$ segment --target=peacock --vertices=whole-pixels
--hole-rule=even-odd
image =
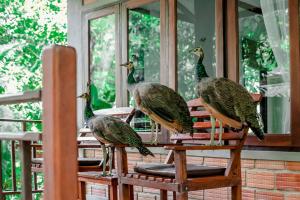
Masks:
[[[209,77],[207,73],[203,64],[204,53],[203,48],[199,47],[192,50],[191,52],[199,57],[196,67],[196,72],[197,78],[199,82],[197,90],[198,90],[198,93],[202,100],[204,105],[212,114],[211,119],[212,125],[210,145],[214,145],[215,123],[216,116],[220,122],[220,132],[218,145],[222,145],[222,122],[224,122],[228,125],[235,128],[242,128],[240,124],[247,125],[260,140],[264,140],[263,124],[260,116],[257,112],[257,106],[250,94],[244,87],[237,83],[226,78],[213,78]],[[232,119],[234,120],[228,120],[228,118]],[[236,123],[236,121],[240,122],[242,123]]]
[[[129,72],[127,80],[127,84],[128,90],[132,93],[137,106],[141,111],[147,115],[154,121],[162,125],[171,132],[176,133],[193,133],[193,124],[192,119],[189,113],[188,107],[185,101],[180,95],[170,88],[161,84],[157,83],[140,83],[136,80],[134,75],[135,71],[134,63],[131,61],[121,65],[128,68]],[[153,143],[157,143],[157,134],[158,130],[156,128],[156,135],[154,139]],[[152,132],[153,135],[153,129]]]
[[[140,136],[126,123],[120,119],[112,116],[104,115],[99,115],[95,116],[92,110],[90,103],[90,96],[87,92],[83,94],[78,97],[85,99],[87,103],[84,112],[85,116],[89,117],[88,122],[88,126],[95,137],[100,143],[103,151],[103,170],[102,175],[106,177],[106,168],[105,170],[106,164],[107,154],[105,144],[118,145],[124,144],[132,147],[136,147],[140,153],[144,156],[150,155],[154,157],[154,154],[148,149],[144,145]],[[111,174],[112,166],[112,159],[110,159],[109,166],[110,171],[109,174]],[[112,158],[112,154],[108,157]],[[110,154],[112,152],[110,149]]]

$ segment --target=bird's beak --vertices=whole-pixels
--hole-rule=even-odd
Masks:
[[[83,98],[84,96],[84,94],[80,94],[82,95],[77,96],[77,98]]]
[[[127,67],[129,63],[127,61],[126,63],[120,64],[120,66]]]
[[[189,52],[189,53],[193,53],[194,51],[194,49],[190,49]]]

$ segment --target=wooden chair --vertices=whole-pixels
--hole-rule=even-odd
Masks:
[[[189,191],[201,190],[224,187],[231,187],[232,199],[236,200],[240,200],[242,195],[241,178],[241,151],[247,136],[248,131],[248,127],[244,127],[241,131],[231,131],[228,127],[224,129],[223,138],[225,146],[211,146],[203,145],[203,142],[210,140],[210,131],[211,125],[209,119],[210,116],[208,112],[202,109],[203,107],[199,98],[188,102],[191,115],[198,119],[194,124],[195,133],[193,137],[182,135],[174,136],[172,139],[176,142],[171,145],[165,145],[164,148],[170,151],[164,164],[135,166],[134,172],[128,172],[127,159],[127,154],[124,146],[120,146],[116,147],[117,172],[119,179],[119,196],[120,200],[133,200],[133,186],[138,186],[154,188],[160,190],[160,200],[167,200],[167,191],[173,192],[173,199],[182,200],[187,200]],[[230,150],[230,156],[227,168],[205,166],[201,165],[191,165],[186,162],[186,150]],[[254,101],[260,101],[261,95],[253,95]],[[218,139],[218,134],[216,134],[214,139]],[[220,125],[217,122],[217,127]]]
[[[79,195],[79,200],[85,200],[86,198],[86,182],[98,184],[103,184],[108,186],[108,199],[113,200],[117,200],[117,194],[118,178],[116,174],[112,176],[104,177],[99,176],[102,171],[102,167],[101,165],[101,169],[82,172],[78,172]],[[112,115],[113,116],[119,117],[123,119],[129,124],[134,115],[135,111],[133,108],[125,107],[121,108],[106,109],[100,110],[95,112],[96,116],[98,114]],[[92,136],[92,134],[89,129],[82,129],[81,132],[82,142],[84,143],[81,143],[82,147],[86,146],[87,147],[91,147],[91,144],[85,144],[84,141],[84,136],[89,136],[91,137],[87,140],[89,141],[93,140],[97,143],[96,139]],[[113,159],[113,169],[115,168],[114,155],[114,153],[112,153],[113,157],[108,159]]]

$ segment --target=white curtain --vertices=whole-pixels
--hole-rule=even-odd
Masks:
[[[282,82],[269,83],[265,87],[266,97],[273,97],[278,96],[283,97],[283,100],[275,105],[272,99],[268,99],[268,116],[272,116],[272,109],[276,109],[277,105],[281,107],[282,119],[275,122],[273,121],[269,123],[282,123],[282,131],[286,133],[290,132],[290,103],[289,99],[290,95],[290,79],[289,64],[290,66],[289,57],[289,44],[288,13],[288,0],[260,0],[263,17],[268,37],[269,42],[275,57],[278,67],[272,71],[268,73],[267,79],[271,79],[271,78],[276,76],[281,78]]]

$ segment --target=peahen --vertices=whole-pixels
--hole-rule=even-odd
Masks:
[[[151,119],[160,124],[170,131],[177,133],[193,133],[193,123],[186,103],[180,95],[170,88],[161,84],[157,83],[140,83],[134,78],[135,68],[133,62],[128,62],[121,65],[127,67],[129,71],[127,82],[128,90],[132,93],[135,100],[136,104],[141,111],[148,115]],[[154,141],[155,144],[157,141],[157,128],[156,131],[156,135]]]
[[[100,143],[103,151],[103,171],[102,175],[106,177],[106,159],[107,154],[105,144],[119,145],[122,144],[128,145],[132,147],[136,147],[140,153],[144,156],[150,155],[153,156],[155,155],[145,147],[140,136],[126,123],[120,119],[112,116],[104,115],[99,115],[95,116],[91,108],[90,101],[90,96],[87,92],[83,94],[78,97],[86,99],[85,116],[89,116],[88,126],[95,137]],[[111,175],[112,165],[112,159],[110,159],[109,167]],[[112,155],[109,156],[112,158]]]
[[[222,145],[222,122],[224,122],[228,125],[235,128],[242,128],[241,124],[247,125],[260,140],[264,140],[263,124],[260,116],[257,112],[257,106],[250,94],[244,87],[239,84],[232,81],[226,78],[210,78],[207,73],[203,64],[204,53],[203,48],[199,47],[190,51],[199,57],[196,67],[197,78],[199,82],[198,87],[198,93],[202,100],[204,105],[212,114],[211,120],[212,124],[212,131],[210,144],[213,145],[214,143],[215,125],[215,121],[216,115],[220,123],[220,129],[219,144]],[[228,118],[233,119],[232,121],[228,120]],[[234,123],[237,121],[242,123]]]

